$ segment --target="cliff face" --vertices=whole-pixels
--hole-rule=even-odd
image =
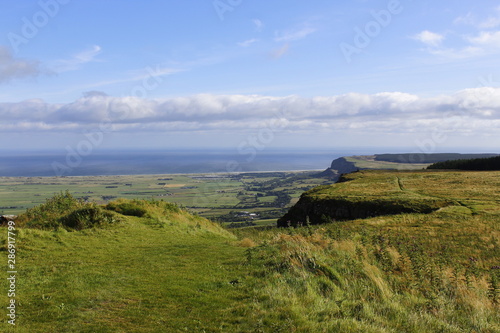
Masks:
[[[385,215],[389,215],[405,213],[430,213],[438,209],[443,205],[447,205],[446,201],[438,202],[408,202],[404,200],[391,199],[359,200],[353,200],[349,198],[331,198],[319,200],[305,195],[301,197],[298,203],[291,208],[288,213],[278,220],[278,226],[280,227],[305,225],[307,220],[312,224],[319,224],[331,222],[338,220],[350,220],[366,218]]]
[[[343,157],[336,159],[332,161],[330,168],[317,175],[320,177],[326,177],[332,180],[337,181],[343,173],[344,174],[354,172],[358,170],[354,163],[348,161]]]
[[[350,162],[349,162],[343,157],[342,157],[332,161],[332,163],[330,169],[337,171],[338,174],[350,173],[358,170],[354,163]]]
[[[320,186],[304,193],[299,200],[276,224],[281,227],[306,225],[307,221],[311,224],[319,224],[331,222],[337,220],[350,220],[385,215],[408,213],[430,213],[441,208],[452,204],[452,201],[423,195],[406,190],[402,187],[398,177],[391,174],[386,177],[375,178],[367,177],[367,172],[357,172],[342,176],[335,185]]]

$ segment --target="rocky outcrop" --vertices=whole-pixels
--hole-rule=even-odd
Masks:
[[[330,168],[329,168],[317,175],[317,177],[328,178],[332,180],[337,181],[343,173],[344,174],[354,172],[359,170],[354,163],[348,161],[343,157],[336,159],[332,161]]]
[[[385,215],[389,215],[405,213],[430,213],[450,203],[443,201],[433,201],[409,202],[404,200],[382,199],[353,200],[349,198],[329,198],[320,200],[303,194],[298,203],[291,208],[288,213],[278,220],[278,227],[297,226],[305,225],[308,220],[310,224],[321,224],[340,220],[350,220],[366,218]]]
[[[319,186],[302,194],[299,200],[277,223],[278,227],[301,226],[308,224],[319,224],[342,220],[350,220],[405,213],[430,213],[444,207],[454,204],[453,200],[444,199],[411,193],[402,190],[396,192],[391,190],[379,193],[367,193],[357,190],[358,186],[363,184],[363,172],[341,176],[336,184]],[[376,187],[377,183],[370,185]]]
[[[336,159],[332,161],[330,168],[331,169],[335,171],[339,174],[352,173],[350,172],[358,171],[358,169],[353,162],[348,161],[343,157]]]

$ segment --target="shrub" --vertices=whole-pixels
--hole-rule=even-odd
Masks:
[[[139,204],[136,200],[131,202],[113,202],[108,204],[105,208],[119,213],[123,215],[141,217],[143,217],[147,214],[147,210],[144,208],[139,206]]]
[[[177,205],[172,203],[166,202],[162,200],[136,200],[119,199],[112,202],[105,206],[106,210],[111,210],[124,215],[142,217],[146,217],[156,219],[161,218],[168,215],[172,213],[179,213],[181,210]]]
[[[26,210],[26,212],[18,217],[17,222],[17,226],[25,226],[30,228],[45,229],[51,229],[64,228],[70,230],[79,230],[96,226],[114,223],[120,220],[112,213],[104,210],[94,203],[86,203],[73,197],[68,191],[56,194],[51,198],[47,199],[45,203]]]
[[[77,230],[80,230],[90,228],[97,226],[101,226],[105,225],[112,224],[119,221],[113,213],[105,210],[98,206],[94,204],[86,204],[85,207],[77,209],[73,211],[69,214],[61,218],[60,219],[60,223],[65,227]]]

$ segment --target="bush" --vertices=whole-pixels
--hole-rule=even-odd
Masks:
[[[73,197],[68,191],[56,194],[51,198],[47,199],[45,203],[26,210],[26,212],[18,217],[17,222],[18,226],[22,226],[40,229],[51,229],[64,228],[70,230],[79,230],[96,226],[114,223],[119,221],[113,213],[104,210],[94,203],[86,203]]]
[[[138,206],[138,202],[134,201],[132,202],[114,202],[110,203],[105,207],[106,209],[114,211],[123,215],[140,217],[144,217],[147,213],[147,211],[145,208]]]
[[[172,203],[166,202],[162,200],[136,200],[119,199],[112,202],[105,206],[106,210],[111,210],[121,214],[129,216],[146,217],[156,219],[161,218],[172,213],[179,213],[181,210],[177,205]]]
[[[69,214],[65,216],[60,219],[60,223],[65,227],[77,230],[88,229],[97,226],[101,226],[105,225],[112,224],[119,221],[112,212],[107,211],[98,206],[94,204],[87,204],[86,206],[73,211]]]

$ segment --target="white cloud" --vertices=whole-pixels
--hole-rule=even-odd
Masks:
[[[258,41],[258,39],[252,38],[254,39],[250,39],[243,42],[238,43],[239,46],[244,47],[248,47]]]
[[[441,48],[433,49],[429,50],[430,53],[437,56],[448,59],[465,59],[477,57],[485,55],[485,51],[482,47],[472,46],[466,46],[461,49],[445,48]]]
[[[500,26],[500,17],[491,17],[489,18],[483,22],[482,21],[479,25],[479,28],[483,29],[487,29],[496,28]]]
[[[464,35],[460,36],[463,42],[455,47],[449,47],[441,44],[445,36],[438,34],[428,31],[424,31],[412,37],[424,43],[429,47],[424,50],[433,55],[448,59],[466,59],[479,57],[492,54],[498,53],[500,49],[500,31],[480,31],[475,34]]]
[[[148,67],[145,69],[129,71],[127,76],[120,78],[115,79],[96,82],[81,88],[90,89],[100,87],[122,83],[139,81],[144,80],[148,80],[154,78],[158,78],[158,82],[162,81],[161,77],[171,75],[177,73],[185,71],[180,69],[166,67],[162,67],[160,64],[155,67]]]
[[[495,11],[496,11],[496,15],[495,16],[491,16],[478,24],[479,28],[484,29],[488,29],[495,28],[500,26],[500,6],[498,6]]]
[[[69,104],[52,104],[37,100],[30,100],[17,103],[0,103],[0,126],[6,131],[81,131],[88,128],[95,128],[101,123],[111,123],[114,131],[127,133],[157,131],[221,131],[238,132],[264,128],[272,123],[286,124],[286,131],[300,131],[313,134],[320,130],[328,131],[343,130],[361,130],[377,133],[416,133],[436,128],[455,133],[495,134],[500,128],[500,88],[484,87],[460,91],[455,94],[426,98],[399,92],[385,92],[372,95],[353,93],[343,95],[306,98],[295,96],[280,97],[253,95],[216,95],[206,94],[165,99],[142,99],[134,97],[111,97],[99,92],[92,92]]]
[[[482,46],[489,49],[494,48],[500,48],[500,31],[496,31],[492,32],[488,31],[483,31],[478,34],[478,35],[473,37],[469,37],[468,39],[471,43]]]
[[[16,79],[21,79],[31,77],[35,77],[41,74],[40,66],[38,61],[31,61],[20,59],[14,58],[12,54],[8,48],[0,45],[0,83],[10,81]]]
[[[475,25],[476,19],[474,15],[470,12],[468,12],[465,16],[461,16],[457,17],[454,21],[454,24],[460,24],[471,25]]]
[[[275,41],[280,42],[286,42],[298,40],[302,39],[315,32],[317,30],[315,29],[307,26],[300,29],[295,29],[282,32],[275,32]]]
[[[57,72],[64,72],[76,70],[80,69],[82,65],[95,61],[96,61],[96,56],[100,54],[102,50],[100,46],[95,45],[90,48],[74,55],[68,59],[61,59],[56,61],[51,67]]]
[[[425,30],[414,36],[413,38],[429,46],[439,46],[444,39],[444,35]]]
[[[462,24],[474,26],[480,29],[491,29],[496,28],[500,26],[500,5],[492,11],[495,13],[493,16],[489,16],[485,18],[480,20],[474,14],[470,12],[463,16],[457,17],[454,21],[455,24]]]

